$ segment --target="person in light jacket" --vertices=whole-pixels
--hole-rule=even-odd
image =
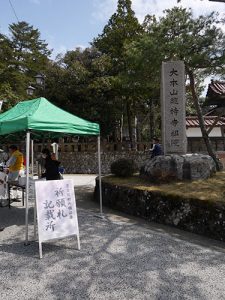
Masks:
[[[23,162],[24,162],[23,158],[23,154],[19,151],[16,145],[11,145],[9,148],[9,152],[10,156],[9,160],[6,163],[6,165],[8,169],[8,181],[14,181],[18,180],[19,176],[22,176],[24,173],[24,166]]]

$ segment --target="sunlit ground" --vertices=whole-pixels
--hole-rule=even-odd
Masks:
[[[103,181],[117,185],[134,188],[135,189],[151,191],[157,191],[166,195],[172,195],[186,198],[191,199],[196,199],[213,201],[217,202],[220,201],[225,202],[225,171],[216,173],[213,177],[206,180],[187,181],[177,182],[166,184],[154,184],[146,180],[141,178],[137,175],[131,177],[125,178],[120,178],[113,176],[104,176]]]

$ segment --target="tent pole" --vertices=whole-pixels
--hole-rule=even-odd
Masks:
[[[28,208],[29,190],[29,173],[30,155],[30,133],[31,132],[27,131],[26,136],[26,190],[25,207],[25,245],[28,245],[28,214],[29,206]]]
[[[56,150],[55,149],[56,153],[56,160],[60,159],[59,158],[59,145],[57,142],[55,146]]]
[[[103,212],[102,209],[102,191],[101,176],[101,154],[100,156],[101,151],[100,140],[100,136],[98,136],[98,161],[99,177],[99,191],[100,207],[100,212],[101,216]]]
[[[32,138],[31,140],[31,172],[32,178],[34,175],[34,142]]]

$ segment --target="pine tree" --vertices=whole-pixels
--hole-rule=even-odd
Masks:
[[[123,110],[127,117],[129,131],[130,141],[133,148],[132,121],[132,106],[134,101],[132,92],[127,85],[122,79],[121,74],[125,72],[129,72],[126,60],[125,53],[125,45],[131,42],[140,35],[143,31],[142,27],[139,23],[131,6],[131,0],[118,0],[117,11],[112,15],[107,24],[104,28],[103,33],[94,40],[93,45],[104,54],[106,54],[111,58],[112,64],[110,75],[115,76],[115,89],[117,89],[117,92],[115,92],[115,99],[120,100],[120,111]],[[122,117],[120,113],[121,121],[123,117]],[[120,125],[124,122],[120,121]]]
[[[25,22],[20,22],[9,25],[9,29],[10,35],[7,37],[0,33],[0,87],[5,84],[8,90],[17,95],[17,99],[21,100],[27,98],[26,91],[29,84],[34,82],[34,78],[37,74],[46,70],[51,52],[47,47],[47,43],[40,38],[40,33],[38,29],[34,29],[32,26]]]
[[[11,37],[11,41],[12,47],[14,51],[14,65],[15,69],[23,73],[25,73],[29,76],[34,76],[42,70],[39,69],[45,69],[47,64],[48,58],[51,52],[47,47],[47,43],[40,38],[40,33],[38,29],[34,29],[31,25],[23,21],[23,22],[14,23],[9,26],[9,29]]]

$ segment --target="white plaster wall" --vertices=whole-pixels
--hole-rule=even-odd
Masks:
[[[190,128],[186,129],[187,138],[188,137],[200,137],[202,136],[201,131],[201,129],[199,128]],[[212,137],[219,137],[223,136],[221,134],[221,129],[220,127],[216,127],[210,132],[209,136]]]

